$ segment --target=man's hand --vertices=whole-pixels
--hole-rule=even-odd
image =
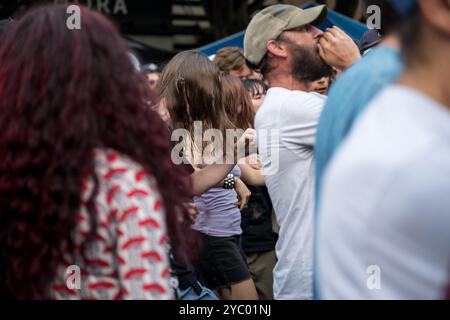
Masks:
[[[235,190],[238,196],[238,201],[236,204],[240,209],[241,211],[246,207],[248,202],[251,195],[251,193],[243,181],[238,178],[237,177],[235,184]]]
[[[256,130],[254,129],[248,128],[239,139],[236,144],[236,148],[237,160],[241,159],[243,157],[247,156],[249,153],[247,153],[247,145],[249,148],[250,155],[252,153],[256,153],[257,142],[256,141]]]
[[[335,26],[332,28],[327,28],[320,37],[318,44],[319,53],[325,62],[331,66],[341,70],[343,70],[349,67],[358,60],[361,56],[358,48],[354,41],[343,31]]]
[[[256,170],[260,170],[262,167],[260,157],[257,153],[253,153],[244,158],[239,159],[238,163],[236,164],[241,165],[247,165]]]
[[[257,154],[251,154],[246,158],[248,161],[249,166],[256,170],[260,170],[262,168],[261,159],[260,161],[260,156]]]

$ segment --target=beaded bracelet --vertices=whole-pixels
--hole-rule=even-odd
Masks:
[[[230,173],[231,174],[228,174],[224,180],[224,189],[229,189],[227,190],[234,189],[235,185],[236,179],[234,175]]]

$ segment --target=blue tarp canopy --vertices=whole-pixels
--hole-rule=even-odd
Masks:
[[[356,41],[359,41],[362,36],[364,32],[368,30],[365,25],[339,13],[333,10],[329,9],[326,20],[321,24],[318,27],[322,30],[335,25],[343,30],[351,37]],[[243,48],[244,33],[245,31],[240,32],[225,38],[204,46],[198,49],[200,51],[209,56],[214,54],[221,48],[230,46]],[[303,8],[307,8],[319,5],[316,3],[311,3],[303,6]]]

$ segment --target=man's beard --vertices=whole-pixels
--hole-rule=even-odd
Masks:
[[[304,81],[309,82],[317,80],[323,77],[328,77],[332,76],[333,72],[332,67],[325,63],[325,61],[321,58],[315,45],[312,49],[303,45],[291,44],[290,47],[290,51],[292,58],[292,73],[295,78],[300,81]]]

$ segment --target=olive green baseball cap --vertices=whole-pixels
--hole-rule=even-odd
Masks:
[[[255,15],[250,22],[246,30],[244,37],[244,56],[249,62],[255,65],[259,64],[267,51],[267,41],[275,39],[284,31],[310,24],[318,24],[325,20],[327,15],[327,6],[321,5],[306,9],[301,9],[292,5],[278,4],[267,7]]]

